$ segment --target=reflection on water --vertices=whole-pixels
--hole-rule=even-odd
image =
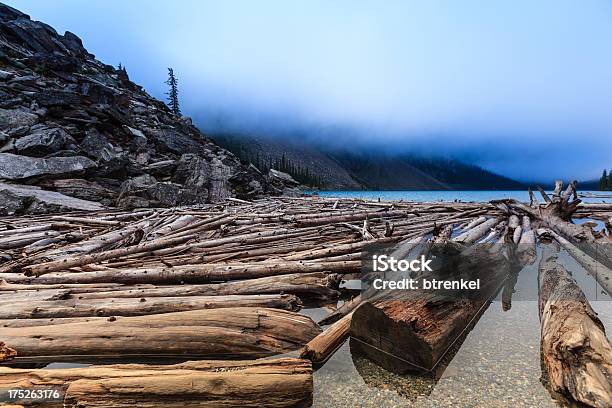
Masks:
[[[354,345],[347,341],[314,376],[314,407],[330,407],[490,407],[557,407],[564,404],[554,399],[541,381],[540,344],[540,326],[537,301],[538,291],[537,276],[539,255],[538,260],[532,265],[525,267],[508,285],[490,305],[446,366],[437,381],[429,377],[393,374],[351,351]],[[588,297],[593,308],[607,328],[612,327],[612,303],[607,295],[603,295],[592,277],[562,251],[560,258]]]

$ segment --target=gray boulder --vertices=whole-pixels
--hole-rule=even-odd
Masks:
[[[147,197],[155,206],[168,207],[176,206],[179,204],[183,190],[181,185],[169,182],[158,182],[146,189]]]
[[[68,143],[74,140],[71,136],[61,128],[53,128],[51,129],[45,129],[20,138],[15,141],[15,149],[20,154],[37,157],[42,157],[60,150]]]
[[[81,150],[90,157],[96,160],[108,161],[119,156],[115,151],[114,146],[110,143],[106,137],[94,129],[92,129],[86,133],[86,135],[80,145]]]
[[[180,155],[188,153],[201,154],[205,154],[207,151],[202,142],[193,138],[189,135],[172,128],[163,128],[161,129],[149,129],[149,134],[151,137],[161,149],[161,150]]]
[[[143,175],[126,181],[122,184],[120,196],[117,201],[117,205],[124,208],[147,207],[166,207],[175,206],[180,202],[182,194],[184,193],[183,186],[170,182],[157,182],[155,178],[149,175]]]
[[[25,110],[15,109],[0,109],[0,130],[6,130],[12,128],[24,126],[32,126],[38,122],[38,117],[35,113],[26,112]]]
[[[40,183],[41,186],[46,189],[56,191],[62,194],[73,197],[100,202],[110,205],[117,196],[116,192],[100,185],[99,183],[80,179],[56,179],[54,180],[46,180]]]
[[[152,175],[158,177],[170,177],[173,173],[176,167],[176,160],[166,160],[152,163],[143,168],[143,170]]]
[[[181,196],[180,204],[192,204],[219,201],[228,197],[232,196],[231,185],[229,181],[232,176],[232,169],[216,157],[214,157],[209,161],[202,157],[192,154],[183,154],[177,163],[177,167],[173,176],[172,181],[184,185],[185,189]]]
[[[19,180],[33,177],[56,178],[80,174],[97,166],[92,160],[82,156],[68,157],[36,158],[16,155],[8,153],[0,153],[0,179],[7,180]]]
[[[43,190],[37,187],[0,183],[0,214],[4,215],[21,214],[40,214],[53,212],[81,210],[82,211],[96,211],[103,210],[105,207],[98,203],[67,196],[56,192]]]
[[[275,169],[270,169],[268,175],[270,182],[275,183],[279,183],[286,186],[296,186],[300,184],[289,174]]]

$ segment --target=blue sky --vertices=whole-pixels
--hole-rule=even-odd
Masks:
[[[276,132],[291,138],[310,133],[354,145],[376,144],[391,150],[405,150],[453,156],[519,179],[594,178],[612,165],[612,2],[600,0],[480,0],[365,1],[283,0],[218,0],[214,1],[96,0],[11,0],[7,3],[62,31],[69,30],[80,36],[89,50],[105,63],[126,65],[131,78],[155,96],[164,98],[166,67],[172,66],[179,77],[183,110],[197,120],[206,131],[222,127],[252,132]]]

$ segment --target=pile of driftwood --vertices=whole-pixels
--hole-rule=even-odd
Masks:
[[[411,299],[350,299],[318,324],[298,311],[305,305],[338,302],[341,281],[360,272],[363,252],[371,244],[393,244],[403,254],[422,243],[446,243],[466,247],[471,243],[521,242],[520,260],[535,262],[537,236],[553,239],[567,249],[609,292],[609,267],[576,247],[577,241],[591,243],[596,250],[604,250],[609,237],[593,231],[594,224],[573,225],[572,216],[604,220],[610,228],[612,204],[577,204],[574,183],[563,193],[560,188],[541,205],[534,201],[529,205],[508,200],[485,203],[440,202],[432,203],[367,201],[354,199],[278,198],[248,202],[236,199],[195,207],[124,212],[68,213],[51,216],[24,216],[0,219],[0,362],[0,389],[59,387],[63,393],[56,406],[133,406],[135,401],[147,406],[310,406],[312,402],[312,364],[323,364],[350,335],[365,345],[376,337],[382,346],[364,353],[390,369],[398,368],[380,356],[386,353],[422,357],[418,365],[430,370],[490,299],[459,305],[448,304],[446,310],[430,307],[436,302],[425,292],[411,294]],[[587,403],[610,393],[609,376],[610,349],[601,324],[587,307],[576,308],[574,321],[556,311],[556,291],[569,290],[550,283],[545,274],[564,272],[549,266],[553,255],[547,255],[541,278],[543,350],[553,389]],[[107,365],[68,369],[9,368],[27,362],[40,364],[57,361],[89,362],[102,360],[162,358],[189,361],[172,365]],[[560,342],[576,340],[548,335],[559,325],[581,324],[585,318],[594,323],[580,331],[593,350],[571,346],[571,358],[558,354]],[[502,270],[493,282],[504,283],[512,272]],[[271,357],[298,351],[301,358]],[[499,284],[490,284],[491,295],[501,289]]]

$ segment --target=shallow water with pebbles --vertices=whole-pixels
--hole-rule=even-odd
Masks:
[[[425,407],[430,408],[453,407],[514,407],[555,407],[568,405],[563,401],[553,398],[541,380],[540,345],[540,328],[537,299],[537,263],[522,270],[515,288],[511,309],[503,312],[501,300],[497,299],[491,303],[474,328],[467,336],[437,382],[425,377],[396,375],[385,370],[368,360],[351,353],[350,342],[346,342],[314,376],[314,407],[320,408],[349,407]],[[612,330],[612,303],[607,295],[602,294],[592,277],[566,257],[576,279],[589,298],[592,306],[608,330]]]
[[[314,407],[324,408],[343,407],[429,407],[433,408],[448,407],[556,407],[564,404],[554,400],[541,382],[539,324],[536,301],[514,301],[511,311],[503,312],[500,301],[494,301],[465,341],[437,383],[430,379],[416,376],[400,376],[386,371],[368,360],[351,355],[349,342],[345,343],[327,363],[314,374]],[[612,327],[612,304],[606,301],[592,302],[606,327]]]

